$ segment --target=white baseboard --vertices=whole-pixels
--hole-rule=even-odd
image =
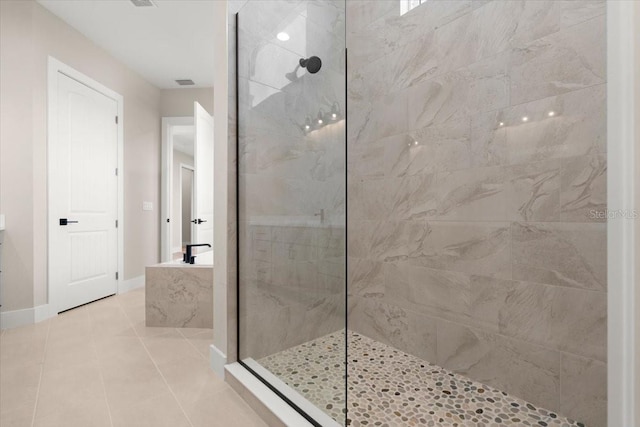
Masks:
[[[57,316],[57,314],[50,304],[45,304],[35,307],[18,310],[0,312],[0,329],[8,329],[33,324]],[[119,286],[118,293],[122,294],[145,286],[145,276],[142,275],[134,278],[122,281]]]
[[[50,318],[54,317],[58,315],[57,310],[55,310],[51,304],[43,304],[45,305],[36,306],[34,309],[34,324]]]
[[[125,293],[137,289],[145,287],[145,274],[137,277],[125,280],[120,283],[118,289],[118,294]]]
[[[227,359],[225,354],[212,344],[210,346],[210,364],[211,368],[216,374],[219,378],[224,379],[225,373],[225,366],[227,362]]]
[[[0,313],[0,328],[4,329],[8,329],[37,323],[55,316],[57,315],[57,313],[53,313],[50,304],[45,304],[36,307],[18,310],[8,311]]]

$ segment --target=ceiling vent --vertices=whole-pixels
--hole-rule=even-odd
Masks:
[[[196,84],[190,79],[177,79],[179,80],[175,80],[178,85],[183,86],[190,86]]]
[[[151,1],[153,0],[130,0],[133,5],[137,7],[152,7],[156,5]]]

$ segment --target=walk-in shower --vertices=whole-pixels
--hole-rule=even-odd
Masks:
[[[315,425],[386,426],[606,426],[606,224],[600,214],[606,210],[606,10],[604,0],[423,1],[410,11],[406,0],[292,1],[248,1],[237,15],[238,183],[238,355],[244,365]]]

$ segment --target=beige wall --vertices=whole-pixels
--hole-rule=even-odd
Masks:
[[[159,258],[160,106],[160,91],[96,46],[82,35],[33,1],[0,1],[0,8],[0,173],[0,210],[6,217],[3,282],[4,310],[8,311],[41,305],[47,302],[47,59],[50,55],[124,96],[124,138],[125,254],[124,278],[129,279],[144,274],[145,265],[156,263]],[[151,201],[155,207],[153,211],[142,212],[142,201]]]
[[[213,115],[213,101],[214,93],[213,88],[202,88],[188,89],[182,88],[180,89],[165,89],[161,90],[160,112],[162,117],[174,117],[193,116],[194,112],[194,101],[197,101],[208,113]]]

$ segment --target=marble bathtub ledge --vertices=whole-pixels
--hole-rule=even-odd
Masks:
[[[145,321],[147,327],[207,328],[213,328],[213,265],[206,265],[175,263],[165,263],[146,267],[145,280]]]

